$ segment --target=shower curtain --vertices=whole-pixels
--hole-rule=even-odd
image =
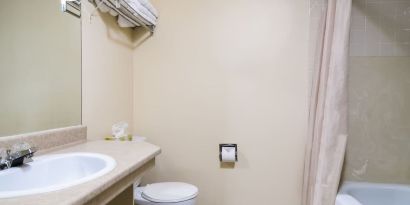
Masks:
[[[315,55],[311,91],[309,113],[309,122],[304,175],[303,194],[303,200],[302,205],[334,205],[341,174],[346,146],[347,132],[347,65],[350,24],[351,0],[327,0],[327,6],[326,13],[323,17],[315,51]]]

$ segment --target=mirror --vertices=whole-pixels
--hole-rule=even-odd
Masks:
[[[2,0],[0,10],[0,136],[6,136],[29,132],[44,130],[81,124],[81,19],[69,12],[62,12],[59,0],[42,0],[38,1],[16,0]]]

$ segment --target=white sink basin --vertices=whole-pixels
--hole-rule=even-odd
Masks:
[[[47,155],[39,157],[33,157],[34,161],[27,164],[21,167],[12,168],[0,171],[0,198],[5,198],[21,196],[41,193],[59,190],[77,185],[97,178],[111,171],[116,165],[115,160],[109,156],[95,153],[69,153],[63,154]]]

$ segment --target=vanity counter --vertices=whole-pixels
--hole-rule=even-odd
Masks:
[[[21,205],[25,204],[30,205],[68,205],[93,204],[98,205],[105,204],[123,191],[128,187],[132,185],[135,180],[141,177],[143,173],[153,167],[155,158],[161,151],[159,147],[145,142],[125,142],[103,141],[86,141],[86,142],[58,150],[54,150],[45,154],[55,154],[75,152],[87,152],[104,154],[110,156],[116,160],[116,167],[108,173],[98,178],[79,185],[56,191],[26,196],[12,198],[0,199],[0,204],[15,205]]]

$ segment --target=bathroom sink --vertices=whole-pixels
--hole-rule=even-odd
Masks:
[[[16,167],[0,171],[0,198],[5,198],[36,194],[59,190],[81,184],[99,177],[111,171],[117,165],[114,159],[106,155],[94,153],[85,153],[77,152],[75,153],[58,154],[39,156],[41,157],[33,157],[34,161],[26,164],[20,167]]]

